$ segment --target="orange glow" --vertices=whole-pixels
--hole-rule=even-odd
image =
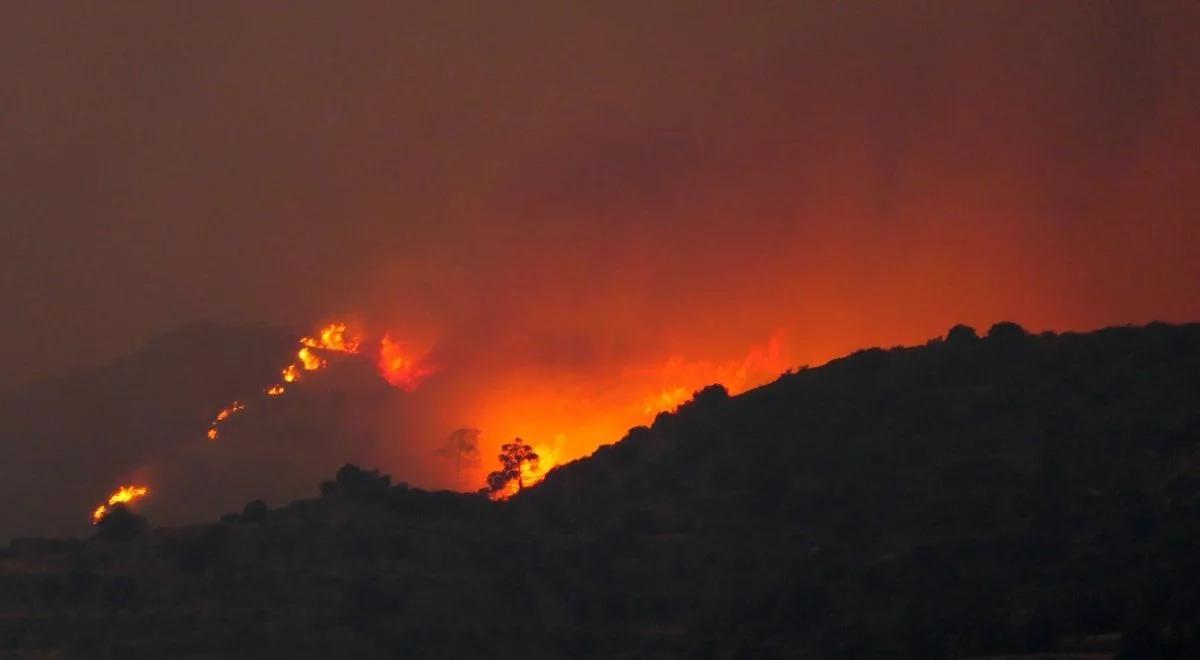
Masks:
[[[381,341],[377,364],[380,374],[392,385],[406,392],[414,392],[425,378],[436,371],[433,367],[425,366],[421,361],[406,355],[400,343],[392,339],[390,335],[385,335]]]
[[[642,408],[643,412],[647,414],[652,414],[663,411],[672,411],[690,398],[691,393],[687,388],[677,386],[672,388],[663,388],[658,394],[648,397]]]
[[[311,371],[317,370],[326,365],[326,361],[322,358],[314,353],[312,349],[306,346],[299,351],[297,355],[304,370]]]
[[[300,378],[300,371],[295,364],[289,364],[281,373],[281,377],[285,382],[290,383],[297,382]]]
[[[93,524],[97,524],[107,516],[110,511],[110,506],[120,503],[128,504],[139,498],[143,497],[149,493],[148,487],[142,486],[121,486],[116,492],[111,495],[106,504],[102,504],[95,509],[92,514],[92,520]]]
[[[233,414],[245,409],[245,404],[235,401],[228,407],[220,411],[215,418],[215,422],[221,422],[229,418]]]
[[[238,401],[234,401],[231,405],[219,411],[206,434],[208,440],[216,440],[219,434],[217,426],[226,420],[232,415],[240,411],[245,410],[246,405]]]
[[[503,489],[490,494],[492,500],[504,500],[516,495],[520,488],[529,488],[537,485],[543,480],[550,470],[559,465],[559,455],[567,437],[559,434],[551,444],[532,444],[534,452],[539,457],[536,464],[522,464],[520,482],[513,480]]]
[[[293,383],[300,380],[302,371],[316,371],[328,366],[328,361],[316,352],[317,350],[351,354],[357,354],[360,344],[358,338],[346,338],[347,326],[343,323],[335,323],[327,326],[318,333],[318,338],[304,337],[299,340],[301,347],[297,353],[297,361],[289,365],[280,372],[284,382]],[[277,396],[283,393],[283,387],[277,385],[267,389],[267,395]]]
[[[305,337],[300,340],[303,345],[310,348],[315,348],[338,352],[351,353],[358,353],[360,342],[357,338],[346,338],[347,326],[343,323],[334,323],[327,326],[320,331],[318,338]]]
[[[740,356],[722,360],[696,360],[677,355],[632,365],[616,365],[585,378],[569,372],[540,370],[514,373],[503,379],[489,382],[469,403],[471,408],[466,422],[481,430],[480,451],[484,459],[472,482],[484,485],[486,474],[499,467],[496,458],[500,445],[517,436],[526,439],[541,459],[536,469],[525,469],[521,475],[527,485],[537,483],[555,466],[589,455],[600,445],[616,442],[632,427],[651,424],[658,413],[671,411],[692,398],[694,392],[710,384],[721,383],[734,395],[775,379],[794,365],[779,333],[766,341],[749,347]],[[500,498],[511,496],[517,488],[514,484],[499,494]]]

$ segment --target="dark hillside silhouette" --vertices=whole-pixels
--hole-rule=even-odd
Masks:
[[[804,369],[734,398],[717,385],[590,457],[552,470],[542,483],[498,504],[483,496],[415,490],[350,465],[322,488],[323,497],[269,510],[259,501],[213,525],[121,533],[85,542],[13,541],[0,560],[0,654],[63,651],[67,657],[650,658],[950,658],[1058,651],[1126,658],[1200,657],[1200,410],[1200,325],[1111,328],[1090,333],[1030,334],[1014,324],[998,324],[982,335],[961,326],[921,347],[863,350],[819,368]]]

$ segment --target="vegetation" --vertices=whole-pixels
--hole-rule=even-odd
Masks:
[[[321,488],[323,497],[269,510],[259,502],[217,524],[122,535],[122,540],[58,541],[15,540],[0,558],[0,656],[58,652],[67,657],[609,658],[949,658],[1056,651],[1088,651],[1100,658],[1200,658],[1200,425],[1200,325],[1108,329],[1088,334],[1030,335],[1014,324],[998,324],[983,337],[962,326],[923,347],[864,351],[733,398],[717,385],[586,459],[553,470],[540,485],[502,503],[477,495],[421,491],[349,465]],[[506,445],[504,471],[517,470],[532,451]]]
[[[515,482],[515,493],[521,493],[525,487],[525,474],[531,469],[537,469],[540,460],[539,456],[532,447],[520,438],[516,438],[510,443],[502,445],[499,457],[502,469],[490,473],[487,478],[487,486],[486,490],[492,493],[500,492],[510,488]]]

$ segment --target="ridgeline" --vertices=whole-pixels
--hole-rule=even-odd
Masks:
[[[151,529],[144,519],[118,507],[88,540],[17,539],[0,553],[0,657],[153,658],[945,658],[1067,652],[1083,657],[1200,658],[1200,325],[1111,328],[1084,334],[1031,334],[1002,322],[981,338],[962,325],[922,347],[866,350],[731,398],[718,385],[591,456],[553,470],[541,484],[499,504],[481,496],[417,490],[349,465],[318,490],[322,496],[273,509],[257,501],[211,525]]]

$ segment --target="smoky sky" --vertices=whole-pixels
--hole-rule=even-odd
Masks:
[[[580,369],[628,355],[729,353],[782,328],[803,362],[824,359],[859,345],[924,339],[961,320],[984,326],[1002,318],[1054,329],[1200,317],[1200,164],[1200,6],[1193,2],[688,2],[538,2],[509,3],[238,3],[84,2],[8,4],[0,21],[0,296],[7,320],[0,327],[9,385],[116,358],[164,330],[195,319],[279,322],[302,328],[341,315],[433,345],[445,356],[577,365]]]

